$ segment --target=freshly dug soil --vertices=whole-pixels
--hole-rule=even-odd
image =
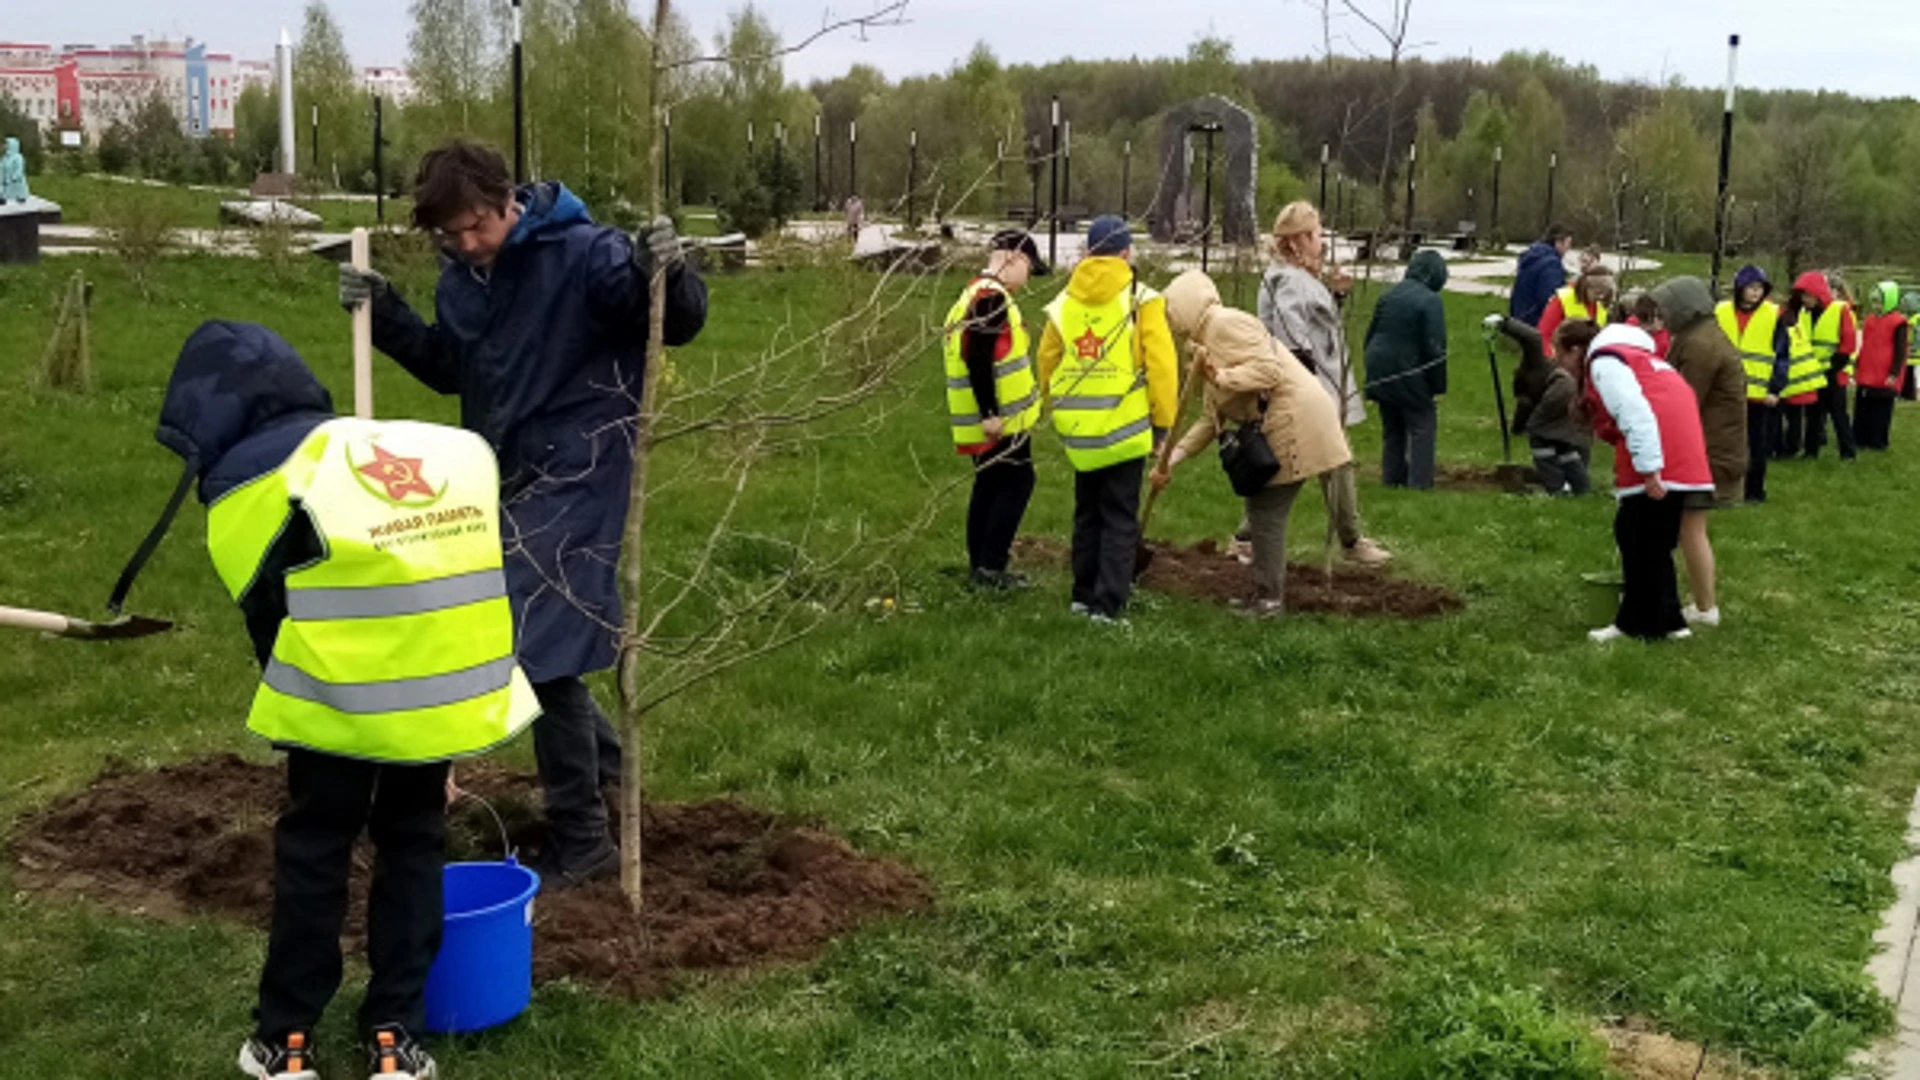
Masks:
[[[559,892],[545,886],[536,904],[534,980],[566,978],[634,998],[663,993],[678,971],[736,969],[813,957],[837,936],[875,917],[926,909],[933,897],[926,879],[901,863],[863,855],[815,822],[784,818],[725,799],[696,804],[648,806],[645,819],[644,878],[646,910],[636,919],[615,881]],[[148,771],[113,765],[90,786],[23,820],[10,842],[22,885],[39,893],[86,896],[130,912],[166,917],[213,913],[266,927],[272,901],[272,826],[284,796],[283,769],[224,755]],[[457,767],[459,785],[491,802],[524,858],[542,839],[537,780],[484,762]],[[449,859],[498,859],[502,853],[498,825],[477,800],[464,799],[449,814]],[[363,841],[354,858],[346,948],[358,949],[373,852]]]
[[[1468,490],[1497,491],[1518,494],[1541,490],[1538,475],[1530,465],[1522,464],[1492,466],[1468,465],[1440,465],[1436,467],[1435,487],[1445,490]]]
[[[1462,609],[1465,603],[1457,594],[1441,586],[1389,576],[1380,571],[1336,563],[1330,578],[1324,566],[1289,564],[1285,596],[1287,612],[1417,619],[1435,617]],[[1146,589],[1222,604],[1250,599],[1255,594],[1251,570],[1210,539],[1186,548],[1149,540],[1153,560],[1137,583]],[[1068,546],[1053,538],[1021,537],[1015,544],[1016,558],[1029,565],[1066,565],[1069,553]]]
[[[1767,1080],[1771,1074],[1710,1052],[1698,1044],[1660,1034],[1649,1022],[1636,1018],[1628,1018],[1618,1024],[1600,1028],[1598,1033],[1608,1046],[1609,1065],[1628,1080]]]

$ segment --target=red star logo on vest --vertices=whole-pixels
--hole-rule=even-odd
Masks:
[[[1075,345],[1078,358],[1088,360],[1097,360],[1101,357],[1103,341],[1090,326],[1084,334],[1075,340]]]
[[[398,504],[410,495],[432,497],[436,494],[422,476],[422,459],[399,457],[374,444],[375,461],[357,467],[357,471],[385,486],[387,499]]]

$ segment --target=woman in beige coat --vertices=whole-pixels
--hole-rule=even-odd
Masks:
[[[1158,489],[1169,483],[1172,467],[1206,449],[1224,431],[1258,418],[1280,469],[1264,490],[1245,500],[1252,538],[1257,614],[1272,615],[1283,611],[1287,523],[1294,500],[1304,482],[1350,463],[1351,457],[1334,403],[1318,381],[1253,315],[1222,306],[1216,285],[1202,272],[1190,271],[1177,277],[1165,291],[1168,319],[1177,340],[1185,340],[1206,381],[1202,413],[1171,454],[1168,471],[1156,471],[1151,480]]]

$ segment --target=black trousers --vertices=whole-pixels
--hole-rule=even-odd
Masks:
[[[1827,440],[1827,422],[1831,420],[1838,449],[1842,459],[1851,459],[1857,456],[1858,448],[1847,405],[1847,389],[1830,378],[1829,383],[1820,391],[1818,401],[1807,409],[1807,428],[1803,450],[1808,458],[1817,457]]]
[[[1139,539],[1139,502],[1146,461],[1143,457],[1101,469],[1076,473],[1071,561],[1073,576],[1072,599],[1095,613],[1117,618],[1124,613],[1131,591],[1135,554]]]
[[[1807,413],[1817,405],[1794,405],[1783,402],[1777,407],[1778,418],[1775,424],[1772,443],[1774,456],[1780,458],[1795,457],[1806,450],[1805,433],[1807,426]]]
[[[445,838],[445,762],[411,766],[385,765],[292,748],[287,759],[288,799],[275,828],[274,896],[270,935],[255,1017],[259,1038],[277,1041],[293,1030],[312,1031],[343,978],[340,937],[348,905],[348,872],[354,843],[365,828],[376,850],[368,913],[367,956],[372,972],[358,1020],[363,1030],[396,1021],[415,1033],[424,1025],[424,985],[440,944],[443,920],[442,875]]]
[[[616,732],[580,677],[568,677],[536,684],[533,688],[543,711],[532,727],[537,768],[542,784],[550,850],[544,854],[556,857],[561,867],[570,869],[609,838],[607,811],[601,790],[618,782],[621,764],[621,746]]]
[[[1859,446],[1864,449],[1887,450],[1890,444],[1890,428],[1898,392],[1892,388],[1859,386],[1856,391],[1855,404],[1855,433]]]
[[[1430,489],[1434,485],[1437,435],[1437,408],[1432,402],[1420,407],[1406,407],[1380,402],[1379,407],[1382,424],[1382,482],[1388,486]]]
[[[1621,563],[1623,583],[1620,602],[1614,625],[1627,635],[1655,641],[1686,627],[1680,601],[1673,555],[1678,546],[1684,501],[1680,494],[1671,492],[1658,501],[1643,494],[1620,498],[1613,529]]]
[[[1780,422],[1779,407],[1766,405],[1764,401],[1749,400],[1747,406],[1747,428],[1749,447],[1749,464],[1745,479],[1744,499],[1750,503],[1762,503],[1766,501],[1766,482],[1767,466]]]
[[[999,572],[1007,569],[1011,549],[1035,487],[1035,473],[1032,458],[1030,437],[1024,434],[999,440],[991,449],[973,457],[974,478],[967,516],[967,544],[971,569]]]

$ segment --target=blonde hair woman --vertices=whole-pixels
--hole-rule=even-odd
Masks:
[[[1299,200],[1284,207],[1275,220],[1273,232],[1274,259],[1266,270],[1258,298],[1257,316],[1271,334],[1312,371],[1338,408],[1344,428],[1364,422],[1366,411],[1347,346],[1339,305],[1324,282],[1326,241],[1319,212],[1309,203]],[[1350,462],[1319,477],[1329,512],[1347,558],[1360,565],[1380,565],[1392,558],[1382,546],[1363,535],[1353,466]],[[1343,302],[1345,275],[1335,280]]]

